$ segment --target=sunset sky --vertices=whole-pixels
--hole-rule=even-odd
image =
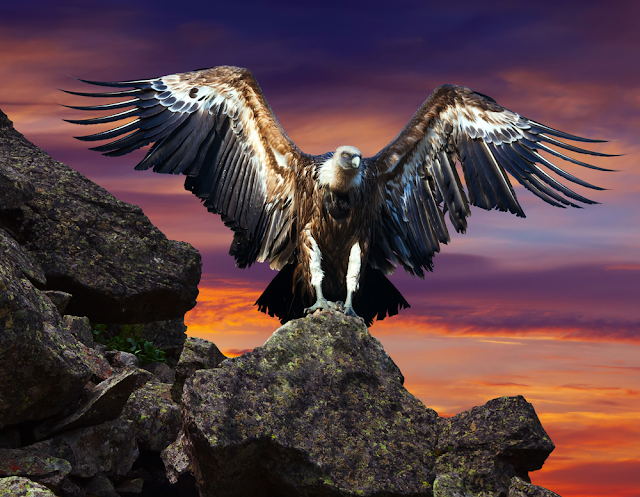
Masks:
[[[413,307],[400,315],[374,324],[371,330],[404,373],[408,390],[442,415],[452,415],[501,395],[522,395],[532,403],[557,448],[531,480],[566,497],[640,497],[640,30],[640,2],[590,1],[325,2],[184,2],[36,2],[28,0],[0,6],[0,107],[25,136],[56,159],[70,165],[123,200],[140,205],[148,217],[170,238],[189,242],[201,252],[204,264],[198,306],[186,316],[189,334],[214,341],[226,355],[236,355],[262,344],[280,323],[256,311],[252,304],[275,274],[264,264],[240,271],[227,253],[232,234],[185,189],[181,178],[132,170],[145,152],[106,159],[71,137],[89,132],[61,120],[89,116],[57,105],[91,105],[84,100],[55,90],[93,91],[73,77],[105,81],[147,78],[224,64],[246,67],[253,72],[286,132],[305,153],[323,153],[348,143],[372,156],[393,138],[435,87],[444,83],[462,84],[491,97],[517,113],[569,133],[610,141],[590,146],[596,151],[624,155],[616,158],[589,158],[589,163],[618,170],[610,173],[589,170],[557,160],[558,165],[607,191],[575,190],[600,203],[582,210],[550,207],[518,185],[514,186],[528,218],[473,208],[467,235],[452,234],[452,241],[434,258],[435,270],[423,280],[413,279],[400,270],[390,278]]]

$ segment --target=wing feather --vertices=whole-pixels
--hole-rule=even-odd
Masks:
[[[525,216],[510,180],[509,175],[545,202],[558,207],[581,207],[574,201],[586,204],[597,203],[573,191],[549,174],[548,170],[569,181],[591,189],[603,190],[561,169],[539,153],[544,152],[587,168],[608,171],[567,156],[549,146],[584,154],[607,157],[612,155],[588,150],[565,143],[561,139],[592,143],[603,142],[569,134],[525,118],[500,106],[492,99],[467,88],[445,84],[434,91],[394,140],[366,163],[377,178],[382,202],[381,215],[375,230],[377,234],[369,263],[387,274],[394,269],[396,260],[411,273],[420,276],[431,267],[431,258],[449,238],[444,221],[444,213],[448,212],[451,223],[458,232],[465,232],[471,204],[489,210],[494,209],[513,213],[520,217]],[[466,194],[455,167],[455,158],[460,162],[465,180]]]
[[[186,175],[185,186],[201,199],[209,211],[221,214],[223,221],[236,232],[231,250],[241,267],[252,264],[256,259],[278,258],[280,252],[287,250],[290,257],[292,250],[289,229],[291,225],[294,181],[305,155],[290,140],[279,124],[254,77],[248,70],[229,66],[213,68],[149,79],[114,82],[83,81],[90,84],[121,89],[102,93],[66,92],[73,95],[92,97],[127,97],[124,101],[103,105],[70,107],[77,110],[96,111],[111,110],[120,111],[104,117],[67,120],[75,124],[88,125],[112,123],[135,119],[108,130],[78,138],[84,141],[113,140],[92,149],[110,156],[120,156],[150,144],[151,148],[135,169],[152,169],[158,173]]]

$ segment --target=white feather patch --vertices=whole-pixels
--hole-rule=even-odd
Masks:
[[[324,273],[321,266],[322,255],[318,246],[314,238],[309,233],[308,238],[311,245],[310,263],[309,264],[311,275],[311,286],[317,287],[321,285],[324,277]]]
[[[346,280],[347,292],[355,292],[358,288],[359,284],[358,282],[360,273],[361,265],[361,252],[360,247],[357,241],[352,247],[350,252]]]

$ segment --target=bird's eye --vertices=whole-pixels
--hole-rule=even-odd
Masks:
[[[342,153],[342,157],[344,158],[348,158],[348,154],[346,153]]]

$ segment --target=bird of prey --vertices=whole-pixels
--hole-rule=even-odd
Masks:
[[[220,214],[224,223],[235,232],[230,251],[240,269],[267,260],[278,273],[256,303],[261,311],[277,316],[283,323],[318,309],[340,309],[347,315],[362,317],[367,325],[410,305],[387,278],[399,266],[421,278],[432,269],[432,256],[450,239],[444,215],[458,232],[465,232],[471,205],[525,216],[512,186],[509,175],[545,202],[560,207],[596,203],[573,191],[550,175],[548,170],[575,184],[598,190],[602,189],[571,175],[540,154],[544,152],[584,167],[607,171],[561,153],[549,146],[595,156],[610,156],[576,147],[563,141],[601,142],[568,134],[526,118],[497,104],[494,99],[463,86],[443,85],[435,89],[397,136],[375,156],[365,158],[355,146],[343,146],[322,155],[304,154],[284,132],[251,71],[228,65],[148,79],[117,82],[80,81],[118,89],[100,93],[67,92],[88,97],[121,97],[126,100],[102,105],[70,107],[88,111],[117,110],[114,115],[67,122],[86,125],[132,120],[104,132],[76,138],[85,141],[114,140],[91,149],[109,156],[120,156],[147,145],[153,144],[135,169],[186,175],[185,188],[199,197],[210,212]],[[464,187],[455,165],[458,160],[463,173]]]

